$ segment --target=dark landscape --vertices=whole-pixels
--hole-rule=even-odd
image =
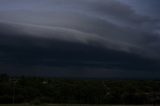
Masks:
[[[0,106],[34,106],[38,105],[43,106],[127,106],[158,106],[160,103],[160,0],[0,0]]]
[[[0,104],[33,104],[37,105],[44,104],[111,104],[120,105],[118,104],[129,105],[139,105],[154,104],[152,105],[160,104],[160,81],[148,80],[77,80],[65,79],[61,79],[34,77],[9,77],[8,75],[2,74],[0,77]]]

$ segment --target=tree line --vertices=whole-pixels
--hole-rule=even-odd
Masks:
[[[1,74],[3,75],[0,75],[0,102],[1,104],[22,103],[31,103],[35,104],[50,103],[55,103],[76,104],[160,104],[160,81],[146,80],[145,81],[139,80],[75,80],[50,78],[34,77],[24,77],[26,76],[18,77],[11,77],[5,74]]]

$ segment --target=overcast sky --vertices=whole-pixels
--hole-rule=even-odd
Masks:
[[[0,57],[1,73],[9,73],[15,75],[38,75],[62,77],[66,77],[111,78],[160,78],[160,18],[159,9],[160,1],[158,0],[11,0],[0,0]]]

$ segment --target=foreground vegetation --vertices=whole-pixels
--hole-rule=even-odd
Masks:
[[[45,103],[50,104],[62,104],[60,103],[67,104],[160,104],[160,81],[153,81],[125,80],[71,80],[55,79],[49,78],[27,77],[16,77],[14,78],[4,74],[0,76],[0,104],[41,104]],[[5,105],[8,106],[10,105]],[[112,105],[107,105],[110,106]]]

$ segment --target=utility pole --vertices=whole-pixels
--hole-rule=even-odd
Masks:
[[[16,86],[17,80],[16,79],[12,79],[13,89],[12,100],[12,104],[15,104],[15,100],[16,90]]]

